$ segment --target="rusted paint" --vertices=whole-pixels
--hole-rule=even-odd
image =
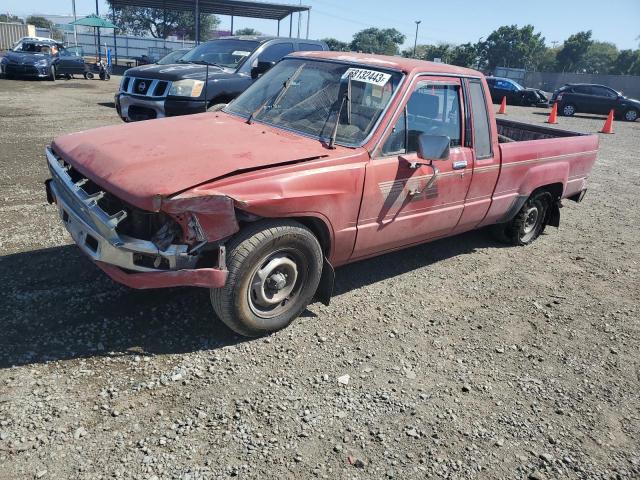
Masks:
[[[218,288],[224,286],[228,274],[228,270],[223,270],[212,268],[201,268],[197,269],[160,272],[136,273],[128,273],[115,266],[101,262],[93,262],[115,281],[136,289],[146,289],[172,287],[183,286],[187,285],[208,288]]]

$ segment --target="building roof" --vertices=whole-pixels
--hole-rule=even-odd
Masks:
[[[200,12],[204,14],[229,15],[276,20],[281,20],[291,14],[297,12],[309,11],[311,7],[304,5],[294,5],[270,2],[239,0],[198,0]],[[162,9],[177,11],[194,11],[196,0],[114,0],[110,2],[114,8],[131,7],[140,7]]]
[[[419,72],[439,73],[445,75],[452,75],[482,77],[482,73],[476,70],[440,63],[402,57],[350,52],[320,51],[299,51],[288,55],[291,57],[303,57],[328,59],[367,65],[374,67],[403,71],[404,73]]]

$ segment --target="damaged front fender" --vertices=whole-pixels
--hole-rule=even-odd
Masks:
[[[198,242],[215,242],[235,234],[239,229],[233,199],[224,195],[210,195],[206,196],[180,196],[161,200],[161,210],[170,215],[178,222],[183,230],[186,243],[192,244]]]

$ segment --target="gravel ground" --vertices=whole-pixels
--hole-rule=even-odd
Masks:
[[[338,269],[335,296],[330,307],[315,303],[290,328],[267,338],[245,342],[214,319],[205,289],[176,289],[138,292],[116,284],[99,271],[71,243],[52,206],[46,204],[42,182],[48,177],[42,148],[56,135],[119,122],[111,100],[119,78],[110,81],[0,82],[0,283],[4,292],[0,306],[0,479],[136,479],[283,478],[621,479],[640,478],[640,376],[639,263],[640,124],[615,123],[616,135],[601,135],[601,151],[583,204],[565,203],[560,230],[551,228],[529,248],[503,248],[481,230]],[[600,129],[603,117],[560,118],[560,127],[588,133]],[[546,110],[509,107],[509,118],[542,124]]]

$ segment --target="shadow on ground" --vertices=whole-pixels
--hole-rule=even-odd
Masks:
[[[243,341],[214,317],[209,301],[208,290],[198,288],[176,288],[157,290],[133,290],[113,282],[79,252],[74,244],[0,257],[0,282],[3,286],[3,304],[0,310],[0,368],[59,360],[109,355],[186,353],[203,349],[213,349]],[[415,247],[345,266],[337,270],[335,296],[339,296],[357,288],[420,268],[450,257],[499,246],[488,238],[485,232],[479,231]],[[303,316],[314,316],[308,310]]]

